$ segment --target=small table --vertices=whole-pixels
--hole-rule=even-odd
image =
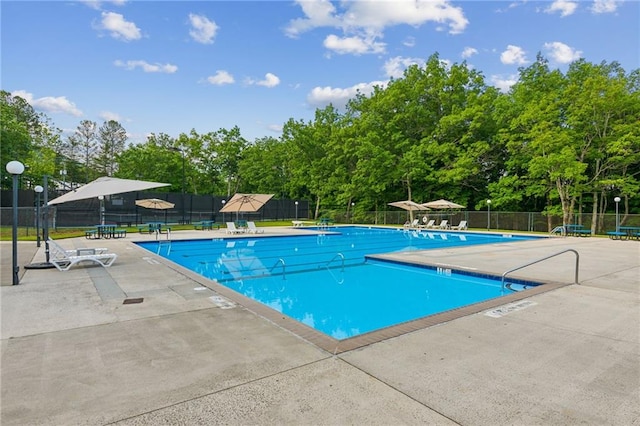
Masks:
[[[619,232],[624,233],[626,234],[626,238],[629,239],[633,238],[640,239],[640,227],[632,226],[620,226],[619,228]]]

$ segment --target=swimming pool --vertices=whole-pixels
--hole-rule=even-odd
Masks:
[[[419,250],[530,239],[529,237],[453,232],[422,232],[370,227],[335,227],[324,233],[316,235],[228,238],[219,238],[203,240],[174,241],[170,244],[142,241],[139,245],[203,276],[217,281],[221,284],[336,339],[340,340],[448,310],[498,297],[527,286],[523,284],[503,289],[499,280],[435,268],[411,266],[394,262],[376,260],[368,257],[377,254],[413,250]]]

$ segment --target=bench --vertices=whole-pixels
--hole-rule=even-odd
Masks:
[[[126,236],[127,230],[125,229],[117,229],[113,231],[113,238],[125,238]]]
[[[591,230],[587,229],[573,229],[572,232],[574,236],[583,237],[588,237],[592,235]]]
[[[85,230],[85,238],[88,239],[97,239],[99,238],[98,231],[95,229],[91,229],[93,230]]]
[[[303,221],[295,220],[292,222],[293,227],[302,227],[304,226],[304,222]]]

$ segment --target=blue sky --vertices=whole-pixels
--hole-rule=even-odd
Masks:
[[[328,2],[319,0],[291,1],[1,1],[2,89],[27,99],[34,108],[50,117],[54,125],[69,134],[85,119],[101,123],[114,118],[127,130],[131,143],[143,142],[150,133],[165,133],[174,137],[195,129],[199,134],[237,126],[249,141],[266,136],[279,137],[282,126],[289,118],[311,120],[315,110],[331,103],[340,108],[359,90],[367,94],[375,84],[383,85],[392,77],[399,77],[409,64],[422,63],[435,52],[448,63],[466,62],[483,73],[487,82],[506,91],[517,79],[517,68],[530,65],[540,51],[550,62],[551,67],[565,71],[569,63],[580,57],[594,63],[617,61],[629,72],[640,67],[640,5],[639,1],[477,1],[413,0]]]

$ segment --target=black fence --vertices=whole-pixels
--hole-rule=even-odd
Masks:
[[[103,222],[116,224],[122,226],[131,226],[152,221],[159,221],[169,223],[190,223],[206,220],[214,220],[222,222],[240,219],[259,221],[271,220],[298,219],[303,220],[309,218],[309,202],[304,200],[276,199],[272,198],[256,213],[219,213],[228,198],[219,196],[158,192],[142,191],[108,196],[101,200],[94,198],[49,206],[47,214],[50,227],[79,227],[92,226]],[[32,226],[35,222],[35,213],[36,197],[34,192],[21,190],[19,194],[19,227]],[[2,191],[2,205],[0,217],[0,226],[11,226],[13,218],[11,213],[12,191]],[[148,209],[136,205],[134,201],[147,198],[157,198],[176,204],[173,208],[165,210]],[[49,195],[49,201],[59,195],[53,193]]]

